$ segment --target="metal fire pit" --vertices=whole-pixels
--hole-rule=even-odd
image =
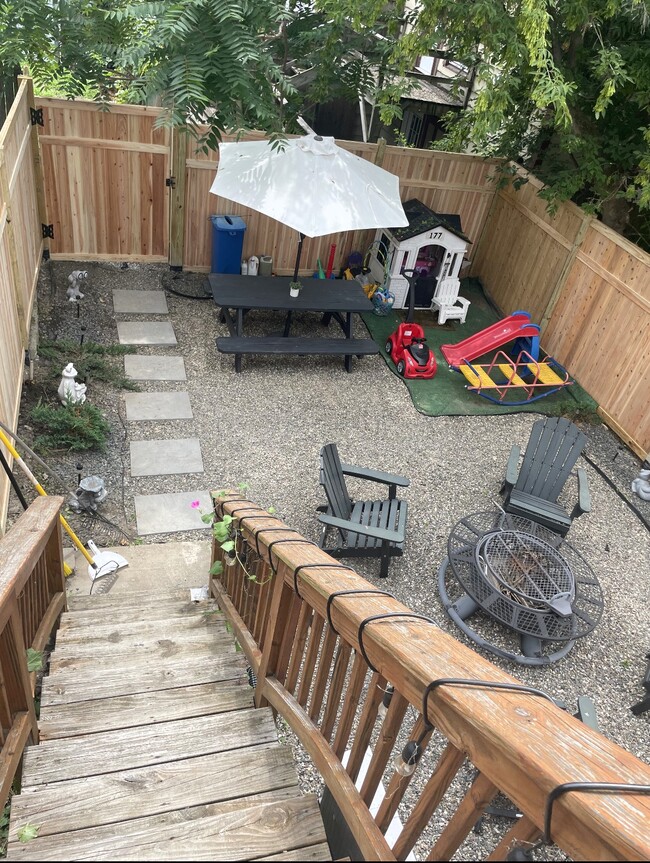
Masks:
[[[473,640],[495,653],[525,664],[547,664],[565,656],[578,638],[586,636],[599,622],[603,608],[602,592],[597,579],[580,553],[563,537],[526,518],[499,511],[493,512],[478,512],[461,519],[452,531],[448,540],[448,555],[439,572],[439,587],[443,603],[450,616]],[[521,655],[511,653],[489,642],[467,624],[466,619],[480,611],[520,634]],[[565,644],[556,648],[554,653],[545,656],[542,648],[548,642]],[[452,600],[454,581],[465,593]]]

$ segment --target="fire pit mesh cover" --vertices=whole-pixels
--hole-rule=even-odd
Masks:
[[[448,554],[453,573],[469,596],[488,614],[505,625],[523,634],[551,641],[568,641],[587,635],[599,623],[603,608],[602,590],[590,567],[578,552],[566,540],[549,530],[524,518],[506,513],[493,511],[476,513],[461,520],[455,527],[448,540]],[[522,578],[522,564],[526,576]]]
[[[475,558],[479,571],[494,588],[524,606],[544,611],[550,608],[564,617],[571,613],[571,603],[574,597],[574,582],[572,573],[567,563],[557,550],[537,537],[511,530],[501,530],[485,534],[475,545]]]

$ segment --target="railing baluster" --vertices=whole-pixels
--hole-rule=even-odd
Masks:
[[[357,731],[355,735],[348,762],[346,766],[346,771],[353,781],[356,781],[366,751],[368,747],[377,717],[377,709],[383,697],[387,681],[377,672],[373,672],[370,682],[366,700],[360,716]]]
[[[279,652],[276,666],[275,675],[279,682],[284,684],[286,677],[294,641],[295,634],[302,605],[301,599],[294,594],[292,598],[288,619]]]
[[[479,774],[437,840],[428,857],[427,861],[448,861],[457,850],[468,835],[476,822],[492,799],[497,795],[499,790],[484,774]]]
[[[267,614],[272,592],[272,587],[270,582],[265,582],[260,578],[263,573],[263,561],[258,560],[255,565],[255,573],[260,585],[260,597],[255,614],[254,631],[254,636],[259,645],[262,646],[265,626],[267,619]]]
[[[504,836],[492,852],[486,859],[486,861],[504,861],[508,853],[515,845],[533,843],[539,839],[541,834],[539,829],[528,817],[522,816],[516,822]]]
[[[325,636],[321,648],[319,660],[318,669],[314,683],[311,699],[308,711],[309,717],[317,724],[326,689],[335,648],[337,636],[332,628],[327,624],[325,630]]]
[[[321,732],[326,741],[330,742],[332,735],[340,702],[341,695],[345,681],[350,657],[352,650],[346,643],[340,643],[337,652],[328,693],[326,706],[321,727]]]
[[[265,677],[276,674],[281,645],[287,629],[289,616],[294,605],[295,594],[286,584],[280,574],[273,579],[272,588],[272,595],[267,625],[265,631],[264,644],[258,677],[258,686],[255,692],[255,703],[256,707],[266,706],[266,702],[263,696],[263,682]]]
[[[305,707],[308,699],[317,659],[318,653],[320,648],[321,636],[324,624],[323,619],[315,613],[311,625],[311,630],[309,638],[309,642],[303,665],[302,673],[298,690],[297,700],[302,707]]]
[[[385,833],[391,822],[416,771],[407,776],[403,776],[395,770],[390,779],[384,798],[381,803],[375,819],[380,829]],[[410,741],[420,741],[420,748],[422,754],[425,750],[432,733],[432,729],[426,730],[423,718],[420,715],[409,737]]]
[[[465,754],[450,743],[448,743],[424,789],[414,806],[393,848],[397,860],[404,860],[416,843],[465,760]]]
[[[381,726],[378,739],[360,791],[362,798],[368,807],[371,804],[391,755],[396,739],[408,706],[407,700],[399,693],[395,691],[391,700],[387,713]]]
[[[360,653],[355,652],[350,679],[347,689],[333,745],[333,750],[339,759],[343,757],[350,735],[367,674],[367,666]]]
[[[308,630],[312,620],[313,612],[310,606],[306,603],[302,603],[294,640],[293,648],[285,682],[285,688],[293,695],[295,693],[307,639]]]

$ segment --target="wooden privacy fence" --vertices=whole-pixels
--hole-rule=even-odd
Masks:
[[[546,211],[546,202],[537,195],[543,183],[523,171],[519,173],[528,182],[517,191],[511,184],[497,193],[479,241],[471,272],[480,278],[488,294],[506,315],[520,308],[531,313],[533,321],[542,324],[542,343],[546,351],[562,363],[598,403],[601,416],[642,459],[650,450],[650,411],[646,408],[650,391],[650,256],[569,201],[559,206],[554,216]]]
[[[38,728],[34,705],[35,672],[28,672],[26,648],[42,652],[54,627],[66,605],[66,598],[59,512],[64,500],[60,497],[41,497],[34,502],[0,541],[0,742],[2,746],[0,757],[0,811],[5,807],[25,744],[38,742]]]
[[[192,136],[155,126],[162,109],[112,104],[101,110],[95,102],[38,99],[45,118],[40,137],[45,169],[48,209],[53,226],[52,257],[64,259],[168,262],[195,271],[210,271],[212,230],[209,215],[225,214],[242,216],[246,222],[243,255],[272,255],[277,274],[292,274],[298,236],[294,230],[258,213],[208,193],[218,168],[218,153],[197,151],[196,141]],[[495,188],[489,179],[494,163],[476,157],[362,143],[339,141],[340,146],[359,156],[379,163],[400,177],[403,198],[417,197],[434,210],[461,214],[464,230],[473,238],[480,234]],[[304,274],[314,271],[318,257],[325,264],[332,243],[337,244],[336,262],[342,263],[353,248],[365,252],[374,237],[374,231],[360,231],[306,240],[303,248]],[[305,189],[305,196],[318,203],[318,189]],[[248,133],[246,140],[265,139],[263,133]]]
[[[543,185],[531,175],[521,174],[528,182],[517,192],[512,185],[498,191],[492,179],[496,162],[475,156],[339,141],[340,146],[399,175],[402,199],[416,197],[438,212],[459,214],[470,240],[471,274],[480,278],[489,296],[505,314],[524,308],[541,324],[543,345],[599,403],[602,417],[637,454],[643,457],[650,449],[650,413],[645,408],[650,381],[650,257],[571,203],[562,204],[552,216],[537,193]],[[216,152],[199,153],[192,137],[155,126],[161,109],[111,104],[103,111],[93,102],[40,99],[45,124],[40,135],[44,158],[47,204],[54,230],[53,257],[63,259],[168,262],[171,266],[208,272],[211,258],[211,214],[237,214],[246,220],[243,255],[271,255],[277,274],[292,273],[297,241],[296,232],[260,214],[208,193],[219,163]],[[313,272],[318,258],[326,263],[331,244],[337,244],[336,267],[345,261],[351,249],[367,250],[375,232],[365,231],[305,240],[303,276]],[[251,133],[247,139],[263,139],[262,133]],[[319,190],[307,190],[314,201]]]
[[[15,430],[23,379],[24,353],[28,343],[30,323],[43,247],[42,224],[46,223],[44,195],[37,133],[32,114],[34,103],[31,78],[20,78],[20,84],[12,106],[0,132],[0,420]],[[9,490],[8,480],[3,470],[0,474],[0,533],[3,529]],[[3,449],[5,456],[10,460],[8,453]]]
[[[492,799],[502,791],[523,814],[486,858],[501,861],[514,844],[538,842],[543,835],[573,858],[587,860],[645,860],[650,854],[650,796],[611,790],[564,789],[565,783],[616,783],[649,786],[650,767],[555,705],[544,693],[518,685],[517,681],[357,574],[250,501],[229,493],[217,498],[216,511],[232,516],[238,556],[210,585],[213,593],[229,620],[257,678],[256,705],[270,704],[288,723],[315,764],[339,808],[361,854],[351,859],[403,860],[417,842],[419,859],[450,860]],[[404,824],[399,836],[388,841],[386,832],[396,812]],[[383,781],[386,793],[375,816],[368,809]],[[213,561],[227,562],[219,545],[213,544]],[[450,815],[439,819],[437,809],[443,802]]]

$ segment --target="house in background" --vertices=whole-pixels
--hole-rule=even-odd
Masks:
[[[361,98],[357,104],[341,99],[316,105],[313,110],[312,125],[322,134],[347,140],[374,141],[383,136],[388,143],[423,148],[442,137],[444,133],[442,118],[449,112],[459,112],[466,108],[474,94],[474,71],[457,62],[440,57],[419,57],[414,68],[408,75],[410,86],[400,101],[403,117],[387,127],[381,121],[370,97]],[[306,70],[292,78],[292,83],[299,89],[308,86],[311,70]]]

